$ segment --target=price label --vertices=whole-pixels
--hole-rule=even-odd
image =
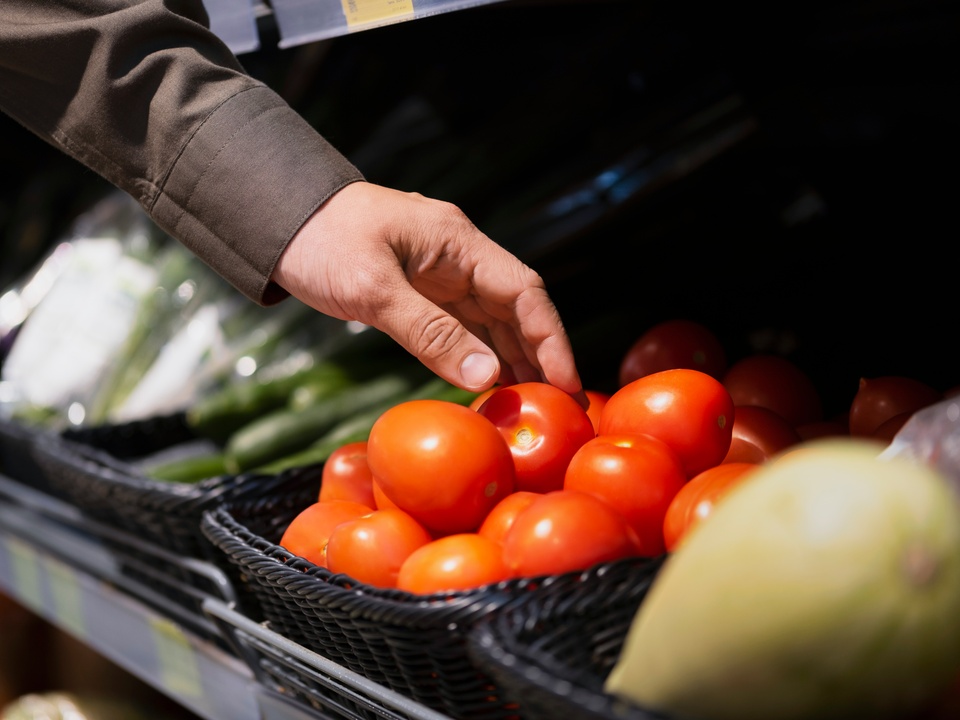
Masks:
[[[46,558],[44,562],[49,580],[53,599],[54,612],[64,628],[82,639],[86,637],[86,628],[83,609],[82,594],[75,571],[70,567],[59,561],[52,558]]]
[[[396,21],[414,16],[413,0],[341,0],[348,27],[387,20]]]
[[[39,556],[30,545],[12,537],[8,537],[5,542],[9,554],[14,588],[23,604],[35,611],[43,611],[43,602]]]
[[[175,695],[181,697],[200,698],[202,694],[199,669],[195,653],[187,637],[176,624],[164,618],[155,617],[150,619],[150,625],[157,653],[159,677],[165,688]]]

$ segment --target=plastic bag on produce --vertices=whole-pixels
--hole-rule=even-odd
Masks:
[[[255,305],[159,228],[130,196],[119,192],[99,202],[76,221],[69,237],[57,245],[30,278],[3,294],[0,309],[3,326],[16,330],[0,371],[0,417],[58,430],[65,427],[127,421],[180,409],[194,401],[197,390],[193,379],[204,362],[226,353],[230,317],[238,306]],[[255,326],[248,324],[242,332],[252,332]]]
[[[0,415],[54,427],[59,426],[74,403],[86,401],[97,387],[103,371],[122,345],[133,322],[138,306],[157,284],[153,260],[162,236],[130,198],[122,193],[106,197],[75,222],[69,237],[56,245],[30,276],[0,295],[0,315],[5,337],[14,336],[4,357],[0,381]]]
[[[931,465],[944,474],[951,482],[955,490],[960,494],[960,397],[953,397],[924,408],[913,414],[900,430],[886,449],[880,454],[880,458],[904,457]]]
[[[188,409],[207,393],[257,373],[282,372],[292,366],[308,366],[335,349],[344,334],[345,323],[323,315],[292,298],[276,306],[262,307],[240,293],[196,256],[157,227],[134,200],[122,192],[105,198],[76,220],[69,237],[58,244],[30,276],[0,295],[0,321],[5,349],[0,370],[0,417],[57,431],[70,427],[122,423]]]

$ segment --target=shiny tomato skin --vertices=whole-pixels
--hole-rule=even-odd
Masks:
[[[480,393],[468,404],[469,408],[475,411],[479,409],[489,396],[501,387],[498,383],[487,390]]]
[[[397,508],[397,505],[386,496],[379,484],[375,479],[372,484],[373,488],[373,493],[375,501],[375,509]]]
[[[376,510],[364,516],[341,523],[331,532],[327,547],[327,567],[331,572],[345,574],[360,582],[382,588],[395,588],[399,571],[405,560],[418,548],[432,541],[433,537],[425,527],[404,511],[394,508]]]
[[[515,489],[542,493],[561,488],[567,465],[575,452],[586,442],[597,435],[587,411],[571,396],[555,386],[542,382],[525,382],[501,388],[490,396],[476,412],[489,420],[501,433],[512,454],[515,468]]]
[[[500,544],[519,513],[542,494],[534,492],[518,490],[503,498],[488,514],[479,528],[478,533]]]
[[[849,409],[848,421],[850,435],[857,437],[870,437],[883,423],[897,415],[904,413],[913,413],[942,399],[943,394],[931,386],[915,378],[905,376],[890,375],[868,378],[861,378]]]
[[[732,462],[717,465],[702,472],[687,482],[674,498],[667,510],[662,527],[665,546],[668,552],[674,552],[692,528],[707,518],[724,495],[741,482],[751,472],[761,464],[742,462]]]
[[[436,535],[476,531],[491,508],[501,499],[514,490],[515,476],[513,454],[497,427],[481,414],[457,403],[438,400],[424,399],[403,402],[386,410],[372,426],[368,439],[368,460],[376,482],[385,496],[399,508],[409,513]]]
[[[911,417],[915,413],[907,411],[893,416],[882,423],[871,433],[870,438],[875,439],[885,445],[889,445],[897,434]]]
[[[397,589],[421,595],[443,592],[453,592],[467,590],[509,579],[510,574],[503,557],[501,546],[490,538],[474,533],[460,533],[439,538],[415,550],[400,567],[396,585]]]
[[[372,507],[376,504],[373,487],[373,477],[367,459],[367,442],[363,440],[342,445],[330,454],[322,469],[321,484],[318,497],[319,501],[330,500],[348,500]]]
[[[776,455],[781,451],[800,442],[801,438],[797,430],[778,414],[768,408],[757,406],[744,405],[735,407],[734,420],[730,447],[722,462],[726,463],[738,462],[761,463]]]
[[[655,557],[665,552],[662,530],[665,513],[673,498],[685,484],[687,479],[677,454],[663,441],[649,435],[600,435],[582,446],[570,461],[565,478],[564,489],[579,491],[594,495],[615,507],[626,519],[636,533],[638,542],[637,554],[647,557]]]
[[[728,451],[732,435],[734,408],[732,398],[721,382],[712,376],[697,370],[678,368],[655,373],[639,378],[616,391],[607,402],[601,414],[599,435],[625,435],[648,434],[659,438],[668,444],[677,454],[688,478],[707,468],[720,463]]]
[[[516,577],[530,577],[582,570],[596,564],[636,555],[635,535],[624,517],[606,502],[590,494],[571,490],[556,490],[542,495],[519,514],[504,538],[503,547],[504,558],[512,575]]]
[[[595,434],[599,432],[599,420],[604,406],[611,396],[611,394],[597,390],[587,389],[584,392],[588,400],[589,404],[586,410],[589,417],[594,427]]]
[[[327,542],[332,532],[340,523],[358,518],[373,512],[373,508],[362,504],[350,501],[334,500],[313,503],[302,510],[293,519],[283,533],[279,545],[294,554],[304,558],[321,567],[326,567]]]
[[[649,328],[638,337],[623,356],[619,368],[619,382],[620,388],[641,377],[664,370],[678,368],[695,369],[706,373],[719,380],[727,368],[727,359],[724,347],[713,331],[701,323],[687,319],[678,318],[660,322]]]
[[[723,377],[722,382],[730,394],[736,406],[744,405],[761,406],[774,411],[794,427],[823,420],[823,407],[819,391],[810,376],[798,365],[787,357],[769,353],[756,353],[742,358],[732,364]]]

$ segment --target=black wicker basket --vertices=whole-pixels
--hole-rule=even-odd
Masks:
[[[544,587],[527,602],[487,617],[474,625],[468,637],[468,650],[476,665],[497,683],[506,698],[521,705],[523,720],[683,720],[649,710],[605,692],[603,686],[619,656],[628,630],[655,576],[655,568],[637,568],[622,564],[594,568],[585,575],[583,583],[574,591],[559,587]]]
[[[168,482],[149,478],[134,464],[137,459],[196,439],[181,412],[128,423],[69,430],[33,443],[32,450],[35,460],[57,492],[91,518],[134,534],[169,551],[196,558],[222,560],[222,554],[214,552],[199,527],[203,511],[226,502],[245,503],[250,506],[246,516],[261,519],[268,530],[275,522],[285,526],[294,511],[319,493],[321,465],[299,468],[273,475],[253,473],[227,474],[207,478],[195,483]]]
[[[257,534],[244,524],[243,514],[229,504],[205,512],[201,528],[209,539],[238,568],[259,597],[258,604],[273,631],[369,679],[450,717],[465,719],[519,718],[517,702],[503,697],[496,682],[476,665],[468,653],[467,635],[476,622],[509,607],[524,604],[545,590],[558,597],[589,594],[587,588],[602,569],[536,578],[515,579],[471,590],[420,596],[401,591],[369,586],[315,565],[275,544],[278,534],[268,538]],[[640,558],[611,563],[640,582],[655,571],[658,562]]]
[[[32,451],[34,443],[52,434],[50,431],[29,426],[9,418],[0,418],[0,472],[22,484],[53,495],[57,494],[47,481],[46,472],[37,462]]]

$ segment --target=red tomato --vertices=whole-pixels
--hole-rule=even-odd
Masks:
[[[376,482],[386,497],[437,535],[476,531],[492,507],[501,499],[514,490],[515,475],[513,454],[497,427],[480,413],[454,402],[425,399],[403,402],[388,409],[374,423],[368,438],[368,460]]]
[[[739,462],[761,463],[777,454],[782,450],[800,442],[801,438],[798,432],[783,418],[775,412],[765,407],[744,405],[735,407],[734,420],[730,447],[723,461],[724,463]]]
[[[611,394],[596,390],[588,389],[584,391],[589,402],[587,413],[594,427],[595,434],[599,432],[599,419],[603,409]]]
[[[373,490],[373,477],[367,461],[367,441],[358,441],[343,445],[332,452],[325,463],[322,471],[321,486],[318,497],[319,501],[330,500],[349,500],[375,508],[376,503]]]
[[[720,463],[729,449],[734,415],[734,406],[730,395],[718,379],[697,370],[679,368],[659,372],[639,378],[621,388],[610,397],[601,414],[600,435],[623,435],[648,434],[659,438],[668,444],[677,454],[688,478],[707,468]]]
[[[382,489],[375,479],[372,484],[373,488],[373,493],[375,501],[375,509],[395,508],[398,506],[388,498],[384,493]]]
[[[365,505],[350,501],[333,500],[313,503],[305,508],[293,519],[284,532],[280,540],[279,545],[294,554],[304,558],[321,567],[326,567],[326,559],[327,543],[331,533],[340,523],[358,518],[373,512],[373,508]]]
[[[907,420],[913,417],[913,412],[905,412],[887,419],[878,425],[876,430],[870,433],[870,437],[886,445],[892,443],[893,439],[903,426],[907,424]]]
[[[504,559],[513,576],[522,577],[556,574],[585,569],[595,564],[636,555],[636,537],[626,519],[606,502],[590,494],[571,490],[557,490],[542,495],[518,515],[503,541]]]
[[[870,437],[886,445],[890,444],[896,435],[909,419],[913,416],[914,412],[904,412],[887,419],[882,423],[871,433]]]
[[[898,376],[881,376],[872,378],[861,378],[849,411],[849,431],[851,436],[868,437],[884,422],[897,415],[914,412],[941,400],[944,396],[940,392],[922,381],[910,377]]]
[[[511,451],[515,467],[515,489],[543,493],[563,487],[564,474],[571,457],[585,443],[597,435],[588,413],[573,397],[555,386],[542,382],[525,382],[501,388],[490,396],[476,412],[489,420],[499,430]]]
[[[686,319],[673,319],[658,323],[641,334],[627,351],[621,361],[619,369],[619,383],[621,387],[641,377],[664,370],[678,368],[695,369],[706,373],[719,380],[727,368],[726,354],[722,344],[712,330],[700,323]]]
[[[821,397],[811,378],[795,363],[784,356],[761,353],[747,356],[737,361],[729,368],[722,381],[733,399],[735,406],[748,405],[765,407],[779,414],[793,427],[824,419]]]
[[[503,539],[519,513],[542,494],[528,491],[515,491],[501,500],[489,513],[479,528],[478,533],[501,544]]]
[[[503,557],[501,546],[490,538],[474,533],[462,533],[439,538],[415,550],[400,567],[396,587],[411,593],[420,594],[466,590],[508,579],[510,574]]]
[[[327,546],[327,566],[332,572],[345,574],[363,583],[384,588],[395,588],[400,567],[413,551],[433,540],[428,530],[407,513],[394,507],[381,510],[376,510],[364,516],[341,523],[331,533]]]
[[[637,534],[638,542],[638,554],[652,558],[665,552],[662,531],[665,512],[673,498],[685,484],[687,479],[677,454],[663,441],[649,435],[600,435],[582,446],[570,461],[565,478],[564,489],[585,492],[608,502],[624,516]]]
[[[494,385],[494,386],[478,394],[468,405],[469,408],[475,411],[486,401],[486,399],[502,386],[498,385]]]
[[[718,465],[707,469],[688,481],[684,487],[676,494],[667,510],[662,527],[665,545],[668,552],[674,552],[681,541],[696,525],[704,520],[713,512],[714,507],[727,492],[742,481],[750,471],[760,466],[756,463],[732,462]]]

